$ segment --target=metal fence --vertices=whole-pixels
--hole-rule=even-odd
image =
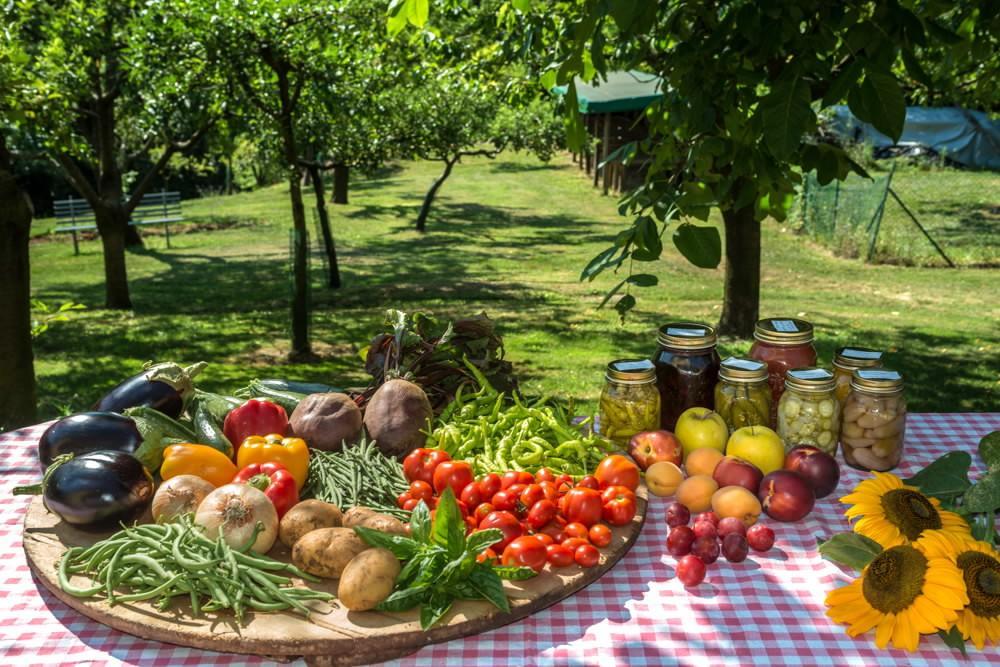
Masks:
[[[803,231],[824,245],[841,254],[854,257],[861,256],[871,259],[891,187],[893,171],[886,175],[868,179],[852,174],[843,182],[835,180],[827,185],[820,185],[814,171],[805,175],[801,192],[797,202],[797,214]]]

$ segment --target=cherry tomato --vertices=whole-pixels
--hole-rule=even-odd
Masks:
[[[602,509],[601,496],[598,491],[588,488],[578,488],[571,489],[561,500],[561,510],[564,516],[571,522],[579,522],[589,527],[601,519]]]
[[[446,461],[437,466],[433,474],[433,488],[439,495],[450,486],[456,498],[460,497],[462,490],[473,481],[473,474],[471,466],[467,462]]]
[[[520,566],[529,567],[538,572],[544,567],[547,557],[546,545],[536,537],[528,535],[516,538],[505,547],[502,553],[501,561],[504,566]]]
[[[411,511],[418,505],[420,501],[414,498],[410,498],[405,501],[401,507],[405,511]]]
[[[596,490],[600,490],[600,484],[596,477],[592,475],[588,475],[583,477],[580,481],[576,483],[576,488],[588,488]]]
[[[457,500],[456,503],[460,511],[461,516],[464,518],[469,515],[469,511],[468,507],[465,503],[460,500]]]
[[[555,542],[559,542],[559,535],[563,532],[561,527],[552,520],[548,524],[537,530],[537,534],[544,534],[552,537]]]
[[[423,501],[427,505],[428,509],[433,511],[437,507],[438,503],[438,498],[435,496],[427,500]]]
[[[558,512],[558,508],[554,502],[547,499],[543,498],[531,505],[526,521],[533,529],[538,530],[550,523],[555,517]]]
[[[486,516],[479,524],[479,529],[483,530],[491,528],[498,528],[503,534],[502,539],[491,546],[496,551],[502,551],[512,540],[523,535],[523,528],[515,516],[509,512],[503,511],[495,511]]]
[[[432,484],[434,471],[439,464],[450,460],[450,456],[442,450],[419,448],[410,453],[403,461],[403,469],[406,479],[411,482],[419,480]]]
[[[466,525],[466,535],[470,534],[478,529],[478,523],[473,516],[466,516],[464,520]]]
[[[536,482],[551,482],[555,481],[556,477],[555,473],[549,469],[543,467],[538,470],[535,474],[534,478]]]
[[[590,542],[601,549],[609,545],[612,539],[612,533],[610,528],[606,525],[602,523],[597,523],[590,527],[588,534]]]
[[[414,498],[409,491],[402,493],[398,495],[396,501],[398,507],[403,508],[406,502]]]
[[[555,544],[555,541],[553,537],[547,534],[543,533],[537,533],[533,535],[547,546],[550,545]]]
[[[499,560],[496,553],[492,548],[488,548],[483,552],[478,555],[476,559],[478,563],[488,562],[495,563]]]
[[[633,491],[637,489],[639,482],[639,470],[635,463],[625,456],[619,455],[612,455],[603,459],[599,464],[594,474],[602,489],[611,486],[624,486]]]
[[[498,511],[513,511],[518,503],[518,496],[506,490],[503,490],[494,494],[490,502]]]
[[[530,509],[540,500],[546,498],[545,493],[541,486],[537,484],[529,484],[520,494],[520,502]]]
[[[574,551],[576,550],[576,548],[582,545],[589,545],[590,543],[584,539],[571,537],[562,541],[560,544]]]
[[[503,490],[518,496],[527,488],[527,485],[520,483],[516,483]]]
[[[609,524],[617,526],[627,525],[636,514],[636,501],[635,494],[629,489],[623,486],[608,486],[602,494],[602,518]]]
[[[462,491],[459,499],[469,507],[474,509],[483,503],[485,497],[482,491],[481,484],[474,482],[467,485]]]
[[[553,501],[557,501],[559,497],[559,492],[554,482],[548,481],[543,481],[538,483],[539,488],[541,488],[546,498]]]
[[[477,506],[474,510],[472,515],[476,520],[477,522],[481,522],[483,518],[490,513],[496,510],[496,509],[491,503],[485,502]]]
[[[496,473],[488,473],[481,478],[478,483],[484,498],[490,498],[496,493],[501,490],[501,477]]]
[[[418,500],[426,500],[430,498],[434,495],[434,488],[428,483],[419,479],[414,481],[410,484],[409,491],[410,496]]]
[[[581,523],[577,522],[570,522],[563,529],[566,535],[572,538],[579,538],[589,542],[589,532],[588,527]]]
[[[560,568],[570,566],[574,561],[574,552],[566,546],[561,544],[554,544],[546,546],[547,556],[547,562],[554,568]]]
[[[519,476],[518,471],[508,471],[503,473],[501,477],[501,490],[504,490],[515,484],[519,482]]]
[[[595,566],[600,561],[600,554],[596,547],[590,544],[582,544],[577,547],[574,552],[574,559],[576,563],[582,567],[587,568]]]
[[[574,486],[574,481],[571,475],[563,473],[557,476],[553,481],[558,487],[564,484],[568,484],[570,487]]]

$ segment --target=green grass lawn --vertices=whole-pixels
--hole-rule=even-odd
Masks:
[[[411,228],[422,194],[439,170],[435,163],[406,163],[375,178],[352,182],[351,205],[330,207],[345,287],[334,292],[323,287],[319,254],[314,255],[312,339],[320,360],[310,364],[287,364],[289,283],[288,260],[290,213],[284,185],[232,196],[185,202],[185,215],[221,223],[215,230],[176,234],[167,250],[162,236],[147,235],[146,248],[128,256],[134,313],[103,311],[103,273],[99,241],[85,241],[77,258],[68,239],[40,239],[32,245],[33,295],[48,302],[77,301],[89,308],[69,322],[56,324],[36,342],[36,363],[44,416],[87,407],[108,388],[150,359],[210,362],[201,384],[215,390],[234,389],[254,377],[284,377],[344,384],[365,384],[359,352],[379,326],[385,309],[426,310],[448,318],[484,310],[499,322],[509,355],[529,392],[557,392],[593,402],[602,387],[604,363],[614,358],[653,353],[656,325],[679,319],[717,321],[722,295],[722,270],[702,270],[689,265],[671,247],[651,269],[659,278],[659,287],[638,291],[638,307],[622,327],[613,311],[595,309],[615,277],[580,283],[580,269],[622,226],[614,198],[601,196],[566,158],[545,165],[529,157],[507,154],[496,160],[476,159],[461,163],[442,189],[424,236]],[[997,298],[1000,268],[945,269],[874,265],[837,257],[786,227],[769,220],[764,226],[762,314],[800,316],[816,323],[821,362],[829,364],[834,348],[849,343],[889,350],[889,363],[904,372],[912,411],[997,410],[1000,348]],[[956,228],[954,252],[976,263],[997,262],[996,221],[976,233],[961,230],[998,190],[995,175],[943,171],[936,175],[969,184],[960,193],[928,176],[916,190],[934,186],[940,211],[928,225]],[[722,354],[745,352],[749,342],[723,340]],[[896,175],[901,194],[910,172]],[[51,221],[38,221],[38,231],[51,227]]]

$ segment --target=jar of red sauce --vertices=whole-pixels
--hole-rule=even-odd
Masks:
[[[812,324],[803,320],[788,318],[766,318],[758,321],[755,326],[754,339],[749,355],[752,358],[766,363],[768,367],[768,380],[772,391],[771,420],[773,424],[777,423],[777,406],[784,390],[785,374],[790,369],[815,366],[817,361],[817,353],[813,344],[814,332]]]
[[[714,391],[718,378],[720,358],[716,350],[716,333],[714,328],[706,324],[691,322],[677,322],[659,327],[657,340],[659,347],[653,358],[656,369],[657,385],[660,395],[660,428],[673,431],[680,414],[690,407],[705,407],[714,410]]]

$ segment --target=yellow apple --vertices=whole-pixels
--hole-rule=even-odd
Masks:
[[[706,447],[714,448],[724,453],[728,435],[728,428],[723,418],[717,413],[707,408],[701,407],[693,407],[684,411],[679,417],[675,427],[674,434],[681,443],[685,459],[692,450]]]
[[[742,427],[733,432],[728,441],[726,449],[727,455],[739,457],[756,465],[761,471],[765,475],[782,468],[785,457],[785,448],[782,440],[778,434],[770,428],[758,425]]]

